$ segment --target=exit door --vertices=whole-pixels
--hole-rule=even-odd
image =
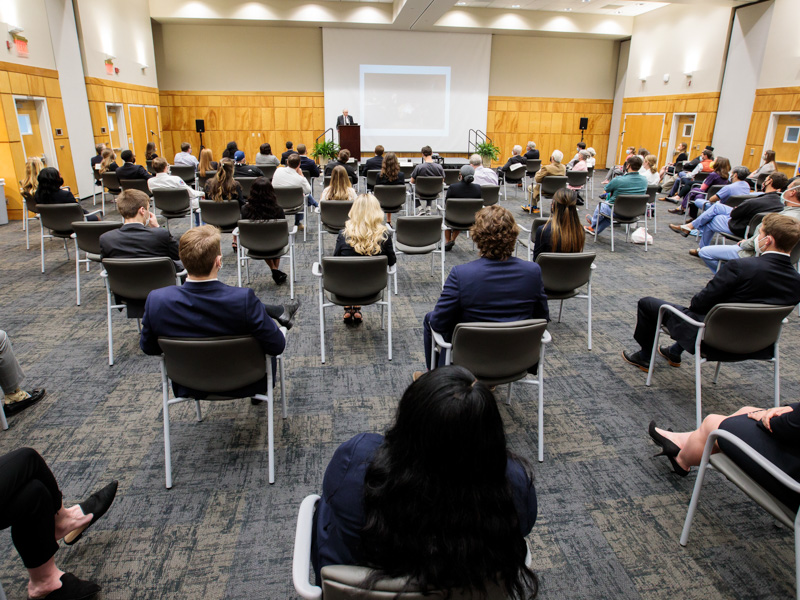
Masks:
[[[45,165],[49,166],[44,149],[44,143],[42,137],[42,130],[35,100],[16,100],[16,109],[20,133],[22,141],[26,159],[32,157],[39,157]]]

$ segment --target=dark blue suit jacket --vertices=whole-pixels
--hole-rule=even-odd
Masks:
[[[300,163],[301,170],[307,170],[312,177],[319,177],[320,173],[319,167],[314,160],[305,155],[301,155],[300,158],[301,162]]]
[[[140,340],[140,348],[148,355],[160,355],[162,351],[158,344],[157,337],[177,337],[202,338],[241,335],[251,335],[259,341],[266,354],[277,356],[283,352],[286,342],[276,323],[267,315],[265,307],[252,289],[228,286],[218,281],[200,282],[187,281],[183,286],[172,286],[152,291],[146,301]],[[265,392],[267,384],[266,377],[257,384],[228,393],[231,397],[246,397]],[[192,397],[203,398],[209,394],[196,390],[190,390],[174,383],[173,387],[176,397]]]
[[[449,339],[456,325],[462,322],[504,322],[538,318],[549,319],[549,312],[540,269],[538,264],[512,257],[504,261],[483,258],[453,267],[447,279],[441,295],[429,317],[432,329]]]

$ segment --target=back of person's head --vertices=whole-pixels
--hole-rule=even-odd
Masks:
[[[521,145],[514,145],[512,149],[512,155],[517,156],[515,155],[520,155],[522,151],[522,149]]]
[[[206,177],[206,172],[212,170],[211,162],[213,161],[213,154],[211,148],[205,148],[200,151],[198,170],[201,177]]]
[[[180,259],[189,275],[199,277],[205,277],[209,275],[214,267],[217,257],[221,255],[220,239],[221,239],[220,231],[211,224],[192,228],[181,236],[179,246],[179,253]]]
[[[474,241],[478,248],[482,257],[503,261],[512,256],[519,230],[512,214],[506,209],[496,204],[482,208],[477,212],[475,222],[470,231]]]
[[[469,163],[475,167],[481,167],[482,165],[482,158],[480,155],[476,154],[472,154],[469,159]]]
[[[474,176],[475,172],[474,168],[470,165],[463,165],[460,170],[460,176],[463,181],[468,184],[472,183],[474,180]]]
[[[250,194],[247,203],[253,210],[256,214],[256,220],[266,218],[259,215],[266,214],[266,209],[277,207],[277,200],[272,183],[267,177],[258,177],[252,184]]]
[[[305,155],[307,150],[305,145],[303,144],[299,144],[297,147],[297,151],[299,155]]]
[[[383,155],[385,150],[383,146],[381,145],[376,145],[374,152],[376,156],[381,156]]]
[[[57,192],[64,182],[58,170],[52,166],[41,169],[38,175],[38,185],[35,194],[38,203],[38,198],[47,198],[56,192]]]
[[[155,143],[153,142],[148,142],[146,146],[145,155],[146,159],[149,160],[153,159],[153,155],[155,154],[156,148]]]
[[[123,161],[127,163],[132,162],[134,157],[134,156],[132,151],[128,149],[124,150],[123,150],[120,156]]]
[[[150,201],[149,195],[140,190],[128,189],[123,191],[117,196],[116,203],[118,211],[123,218],[128,219],[134,218],[138,213],[141,208],[146,208],[149,213]]]
[[[777,250],[788,253],[793,249],[800,239],[800,221],[792,217],[775,213],[770,213],[764,217],[761,226],[761,234],[772,237]]]
[[[585,149],[581,149],[578,153],[580,160],[586,161],[589,157],[590,159],[591,154]]]
[[[532,150],[536,148],[536,144],[533,141],[529,141],[527,144],[526,148]]]
[[[563,159],[563,154],[564,153],[559,150],[554,150],[551,155],[551,159],[555,162],[557,163],[561,163]]]
[[[351,155],[349,150],[347,149],[341,149],[338,155],[338,162],[343,164],[348,162],[350,159]]]
[[[764,154],[764,158],[765,164],[767,163],[771,163],[775,162],[776,158],[776,154],[774,150],[765,150]]]
[[[260,154],[265,155],[271,155],[272,153],[271,149],[271,145],[268,143],[262,143],[259,149]]]
[[[744,181],[750,174],[750,170],[745,166],[738,166],[732,169],[731,174],[736,176],[738,181]]]
[[[537,577],[525,567],[526,546],[520,532],[519,518],[506,472],[509,456],[502,418],[492,392],[463,367],[447,366],[428,371],[408,387],[399,402],[394,421],[366,469],[363,501],[365,522],[361,535],[363,553],[370,565],[380,570],[365,582],[368,587],[382,577],[410,577],[423,591],[462,588],[484,591],[488,581],[500,581],[511,598],[527,598],[536,594]]]
[[[387,152],[383,158],[381,170],[381,176],[385,177],[388,181],[392,181],[396,180],[400,171],[399,162],[395,153],[391,152]]]
[[[116,162],[116,156],[112,148],[106,148],[101,152],[102,159],[99,171],[101,174],[106,172],[109,168],[110,164]]]
[[[729,159],[725,157],[718,156],[714,163],[714,170],[718,175],[724,179],[727,179],[729,175],[731,169],[731,165]]]
[[[433,152],[431,147],[427,145],[421,148],[421,153],[423,157],[433,156],[432,155]]]
[[[638,154],[643,159],[650,154],[648,150],[647,149],[642,147],[642,148],[639,149]]]
[[[236,183],[234,179],[234,162],[229,158],[223,158],[219,163],[219,167],[215,175],[208,184],[208,191],[207,196],[216,201],[222,201],[231,199],[236,188]]]
[[[38,186],[38,176],[44,166],[40,158],[34,156],[27,159],[25,166],[25,174],[22,183],[23,190],[30,194],[34,194]]]
[[[228,152],[229,153],[228,158],[233,158],[233,156],[238,149],[238,146],[236,141],[232,141],[227,144],[226,148]]]
[[[645,168],[649,170],[652,173],[658,173],[657,164],[657,156],[654,154],[649,154],[645,157],[644,164]]]
[[[360,255],[369,256],[380,254],[382,244],[388,236],[388,232],[383,220],[384,214],[379,202],[372,193],[361,194],[354,200],[353,205],[349,212],[349,219],[345,222],[344,234],[346,242]]]
[[[702,154],[704,158],[704,159],[713,160],[714,156],[713,151],[707,148],[702,151]]]
[[[784,173],[775,171],[770,174],[765,181],[765,186],[767,185],[771,186],[775,190],[781,192],[787,188],[789,183],[789,179]]]
[[[152,165],[153,170],[157,173],[167,172],[166,171],[169,165],[167,160],[162,157],[158,157],[153,160]]]
[[[349,189],[352,185],[347,172],[343,166],[337,164],[332,171],[329,186],[330,188],[327,195],[327,200],[349,200]]]
[[[287,164],[289,168],[294,169],[299,168],[301,161],[300,156],[295,153],[290,155],[287,159]]]
[[[583,150],[581,149],[586,149],[586,143],[582,141],[577,143],[577,148]]]
[[[105,145],[104,143],[100,143],[96,145],[95,150],[96,148],[96,153],[97,155],[101,155],[106,146]]]
[[[585,232],[581,224],[577,209],[577,191],[561,188],[555,192],[552,204],[552,212],[549,222],[551,230],[551,246],[554,251],[569,253],[583,251],[585,239]]]
[[[289,150],[293,148],[293,142],[289,141],[287,141],[285,145],[287,150]]]
[[[181,142],[181,152],[185,152],[183,153],[189,152],[189,151],[191,148],[191,144],[187,142],[183,142],[182,144]]]
[[[642,168],[643,161],[642,157],[638,155],[630,155],[626,160],[625,165],[632,171],[638,171]]]
[[[238,163],[243,163],[245,160],[245,155],[244,151],[239,150],[234,153],[233,159]]]
[[[592,147],[588,147],[587,150],[589,153],[591,157],[592,157],[596,156],[596,152],[594,148]]]

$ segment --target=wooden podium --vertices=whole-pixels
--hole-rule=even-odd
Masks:
[[[352,158],[360,161],[361,157],[360,134],[360,125],[338,125],[337,128],[339,136],[339,144],[341,148],[349,150]]]

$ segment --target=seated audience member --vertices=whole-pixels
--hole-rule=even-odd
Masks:
[[[585,240],[585,231],[581,225],[576,202],[576,192],[563,188],[556,191],[553,199],[551,216],[547,222],[535,231],[533,255],[534,261],[542,253],[557,252],[570,253],[583,251]]]
[[[286,151],[282,153],[281,157],[280,164],[286,166],[289,155],[297,153],[293,146],[293,142],[287,141],[285,145]]]
[[[577,162],[581,160],[581,151],[586,149],[586,142],[579,142],[576,146],[576,153],[572,159],[568,163],[565,167],[569,170],[572,169]]]
[[[637,319],[634,338],[642,348],[634,352],[623,351],[623,356],[626,361],[645,371],[649,370],[650,358],[655,337],[659,306],[669,304],[696,321],[703,321],[707,313],[716,305],[722,303],[749,303],[792,306],[800,302],[800,275],[789,260],[790,251],[800,239],[800,222],[788,216],[780,215],[768,215],[763,222],[757,243],[762,252],[759,256],[730,261],[725,264],[703,290],[692,298],[689,308],[650,297],[639,299]],[[697,328],[666,311],[662,323],[676,343],[659,347],[658,352],[673,367],[680,366],[682,351],[694,353]],[[772,356],[772,347],[764,350],[766,359]]]
[[[145,159],[151,161],[158,157],[158,154],[156,152],[156,146],[154,142],[148,142],[146,146],[145,153]]]
[[[80,204],[72,193],[67,189],[62,189],[63,184],[63,180],[58,170],[53,167],[46,167],[39,172],[38,179],[38,185],[34,197],[34,202],[36,205],[49,204],[69,204],[73,203]],[[86,210],[82,209],[88,221],[98,221],[102,218],[102,213],[88,215]]]
[[[260,177],[253,182],[247,203],[242,208],[242,218],[246,220],[263,221],[285,219],[285,214],[283,210],[278,204],[272,184],[266,177]],[[265,259],[266,264],[270,267],[273,280],[279,285],[284,283],[287,279],[287,274],[279,270],[280,258],[275,259]]]
[[[247,165],[245,158],[245,153],[240,150],[235,153],[234,158],[235,163],[234,168],[234,176],[238,178],[241,177],[247,177],[251,178],[263,176],[263,172],[259,168]]]
[[[236,141],[232,141],[227,144],[226,148],[222,154],[222,158],[230,158],[232,161],[237,150],[238,152],[238,146]]]
[[[688,159],[687,148],[687,144],[684,142],[680,142],[677,146],[674,152],[674,157],[672,162],[667,162],[660,171],[659,174],[662,179],[670,172],[676,175],[682,168],[682,163]]]
[[[0,330],[0,388],[4,394],[3,409],[6,416],[12,416],[39,402],[47,394],[44,389],[32,389],[28,392],[19,387],[25,377],[21,367],[15,356],[11,342],[5,331]]]
[[[513,165],[522,165],[521,167],[517,167],[517,169],[522,168],[523,170],[527,163],[527,159],[522,154],[522,147],[519,145],[515,145],[512,149],[512,154],[504,165],[498,168],[498,176],[500,181],[504,180],[506,174],[511,171]],[[521,182],[517,185],[522,186]]]
[[[395,265],[396,259],[390,231],[383,221],[383,212],[376,197],[371,194],[361,194],[356,198],[351,209],[343,231],[338,235],[334,252],[334,256],[372,256],[383,255],[387,256],[389,267]],[[343,318],[345,323],[361,324],[362,320],[361,306],[345,306]]]
[[[420,585],[424,593],[438,591],[458,593],[464,588],[482,589],[490,582],[499,582],[508,598],[533,598],[537,592],[537,578],[525,565],[526,537],[532,529],[537,515],[536,495],[529,466],[511,453],[506,441],[503,422],[492,391],[461,366],[447,366],[426,374],[407,388],[399,402],[393,423],[384,436],[363,432],[338,447],[325,471],[321,498],[314,517],[312,561],[318,585],[322,568],[328,565],[366,565],[380,570],[374,579],[408,577]],[[363,584],[367,589],[375,583],[371,578]]]
[[[755,182],[757,181],[759,176],[763,175],[767,175],[777,171],[776,158],[776,153],[772,150],[765,150],[763,154],[763,164],[749,175],[748,178]]]
[[[348,177],[347,172],[341,165],[337,165],[332,172],[330,181],[328,186],[323,189],[320,199],[323,201],[334,200],[355,201],[357,194]]]
[[[594,168],[596,164],[596,152],[594,148],[588,146],[587,150],[590,156],[586,161],[587,165],[587,168]]]
[[[456,325],[461,322],[505,322],[541,318],[549,319],[549,312],[539,265],[513,256],[519,229],[511,213],[497,204],[482,208],[476,215],[476,220],[471,230],[472,237],[480,252],[480,259],[468,263],[454,266],[450,272],[434,309],[425,316],[423,323],[424,347],[427,368],[431,366],[431,328],[440,334],[449,342]],[[441,354],[439,365],[444,364],[444,353]],[[418,377],[421,372],[416,372],[413,376]]]
[[[605,185],[611,181],[614,177],[624,175],[624,161],[622,165],[616,165],[609,170],[607,178],[603,180],[602,185]],[[632,147],[627,147],[625,161],[631,156],[636,154],[636,148],[631,146]],[[599,197],[604,198],[604,196],[602,195]]]
[[[365,177],[367,175],[368,171],[373,170],[380,171],[382,167],[384,155],[384,147],[381,145],[377,145],[375,148],[375,156],[366,160],[363,167],[363,173]]]
[[[95,173],[95,182],[97,186],[101,185],[101,181],[97,175],[98,166],[103,160],[102,156],[103,150],[107,149],[105,143],[100,143],[95,146],[96,151],[96,155],[90,159],[91,164],[93,173]]]
[[[116,172],[118,168],[118,165],[116,161],[116,154],[111,148],[105,148],[102,153],[102,160],[97,171],[99,175],[108,172]],[[122,190],[119,188],[108,188],[109,192],[113,194],[117,194]]]
[[[536,145],[533,141],[529,141],[526,146],[526,152],[524,156],[526,160],[531,159],[539,159],[540,154],[538,149],[536,149]]]
[[[213,154],[211,148],[204,148],[200,153],[199,163],[197,168],[197,172],[200,177],[206,177],[207,171],[217,171],[219,164],[213,160]]]
[[[684,214],[686,207],[689,207],[690,218],[693,219],[697,217],[698,207],[702,207],[705,201],[705,197],[701,198],[702,202],[699,205],[695,203],[699,196],[706,193],[710,187],[717,185],[723,185],[725,186],[729,184],[729,175],[731,168],[729,160],[725,157],[719,156],[714,163],[713,170],[705,179],[699,188],[695,188],[685,195],[680,206],[674,209],[670,209],[668,212],[680,214]]]
[[[762,224],[759,224],[748,239],[740,241],[737,245],[707,245],[700,249],[698,255],[715,274],[721,260],[728,261],[759,255],[764,252],[765,242],[759,240]],[[782,193],[781,198],[784,205],[783,210],[776,214],[784,215],[800,221],[800,177],[795,177],[789,184],[786,190]]]
[[[147,297],[140,339],[140,348],[148,355],[162,355],[158,337],[193,338],[205,338],[250,335],[256,339],[265,353],[274,357],[280,355],[285,349],[286,339],[273,319],[288,329],[292,324],[298,304],[282,306],[265,306],[257,297],[251,288],[229,286],[219,281],[218,274],[222,266],[219,230],[209,224],[188,230],[180,239],[180,257],[188,273],[187,281],[181,286],[171,286],[152,291]],[[267,377],[266,372],[264,378],[255,384],[220,393],[220,395],[241,398],[267,393]],[[201,399],[210,395],[206,391],[187,388],[173,382],[173,390],[176,397],[192,397]],[[273,358],[273,376],[276,363]]]
[[[529,187],[529,191],[532,191],[533,205],[526,205],[521,207],[523,211],[534,213],[539,213],[538,202],[542,180],[550,176],[566,176],[566,167],[562,164],[563,154],[560,150],[554,150],[551,155],[549,164],[544,164],[536,173],[534,177],[535,183],[540,185],[534,185],[533,188]]]
[[[276,156],[272,154],[270,143],[263,143],[260,147],[255,159],[255,164],[257,167],[272,166],[280,166],[280,159]]]
[[[588,172],[588,159],[591,157],[587,149],[581,149],[578,153],[579,160],[573,163],[572,167],[568,170],[575,172]],[[576,191],[576,199],[579,206],[583,206],[584,202],[578,190],[584,189],[586,186],[573,186],[568,183],[566,188]]]
[[[417,177],[427,176],[440,177],[444,180],[444,170],[442,166],[434,161],[432,155],[433,153],[431,147],[427,145],[421,148],[422,162],[414,167],[410,176],[410,183],[415,185]],[[420,213],[430,214],[433,200],[426,200],[427,207],[420,209]]]
[[[63,539],[68,546],[77,542],[88,528],[108,511],[116,495],[118,482],[114,481],[98,491],[82,502],[69,508],[64,507],[63,495],[53,474],[42,457],[33,448],[21,448],[0,456],[0,528],[11,528],[11,539],[28,572],[27,596],[31,600],[75,600],[93,598],[102,588],[96,583],[80,579],[71,573],[65,573],[56,566],[54,557],[59,548],[58,541]]]
[[[598,204],[591,219],[587,214],[586,218],[591,224],[585,227],[586,232],[592,234],[599,233],[611,225],[611,209],[609,205],[613,205],[617,197],[621,195],[639,195],[646,194],[647,188],[647,181],[639,172],[643,161],[639,155],[631,155],[624,164],[625,174],[614,178],[604,187],[607,204]]]
[[[300,158],[300,167],[301,171],[307,171],[312,178],[320,177],[320,169],[314,160],[307,156],[307,147],[303,144],[299,144],[297,147],[297,152]],[[318,204],[310,191],[306,197],[309,206],[318,206]]]
[[[234,163],[232,159],[224,158],[220,162],[218,168],[214,177],[207,181],[204,192],[206,198],[218,202],[235,200],[239,203],[240,207],[244,205],[245,199],[241,185],[234,179]]]
[[[123,180],[142,179],[146,180],[155,176],[147,171],[143,166],[135,164],[135,156],[131,150],[125,150],[120,154],[124,164],[116,168],[118,179]]]
[[[300,167],[301,161],[300,157],[296,152],[288,157],[286,167],[276,169],[272,179],[273,188],[280,188],[301,187],[305,196],[311,195],[311,187]],[[301,222],[303,218],[303,212],[299,212],[295,214],[295,222],[298,226],[298,230],[303,230],[304,226]]]
[[[714,157],[713,148],[707,146],[702,152],[699,163],[694,167],[693,176],[699,173],[710,173],[713,171]]]
[[[693,183],[693,172],[694,168],[690,162],[684,161],[680,170],[676,175],[669,193],[666,197],[659,198],[660,200],[675,203],[677,204],[681,202],[683,196],[689,192]],[[679,211],[677,214],[685,214]]]
[[[644,176],[647,181],[648,186],[653,185],[658,185],[660,181],[660,176],[657,167],[657,156],[653,154],[649,154],[644,160],[643,166],[640,170],[640,175]]]
[[[497,174],[493,169],[484,167],[483,164],[482,157],[477,154],[472,154],[469,159],[469,164],[474,168],[474,183],[482,186],[485,185],[499,185],[499,182]]]
[[[38,187],[38,176],[44,166],[40,158],[36,157],[30,157],[26,160],[25,167],[25,174],[21,184],[21,188],[23,195],[32,200]]]
[[[183,178],[176,176],[170,174],[168,162],[163,158],[156,158],[151,165],[156,176],[148,180],[148,186],[151,191],[158,189],[184,189],[189,193],[191,210],[195,210],[199,208],[199,204],[198,199],[204,197],[203,192],[197,191],[194,188],[187,185]],[[199,224],[199,215],[194,213],[195,224]]]
[[[381,171],[376,179],[376,185],[405,185],[404,174],[400,169],[399,161],[395,153],[389,152],[383,156]]]
[[[447,201],[452,198],[481,199],[482,197],[480,185],[474,183],[474,168],[468,164],[461,167],[458,181],[450,185],[447,190],[445,198],[445,206]],[[445,239],[445,251],[451,251],[460,232],[448,229],[444,231]]]
[[[192,166],[196,168],[199,164],[198,159],[191,154],[192,149],[190,144],[184,141],[181,145],[181,151],[174,156],[173,165]]]
[[[354,165],[349,163],[351,155],[349,150],[343,148],[339,153],[337,159],[328,162],[324,171],[324,175],[330,176],[335,167],[341,166],[345,169],[352,184],[357,186],[358,178]]]
[[[796,478],[800,467],[800,403],[793,403],[789,405],[765,409],[749,406],[743,408],[728,416],[714,414],[706,416],[699,429],[689,432],[676,432],[657,428],[654,421],[650,422],[649,433],[654,442],[663,449],[659,455],[667,456],[675,473],[685,477],[692,466],[699,466],[708,438],[713,431],[720,429],[730,432],[742,440],[783,471]],[[737,447],[723,438],[718,438],[711,453],[723,452],[770,493],[792,510],[797,511],[800,506],[800,496],[780,483]]]

